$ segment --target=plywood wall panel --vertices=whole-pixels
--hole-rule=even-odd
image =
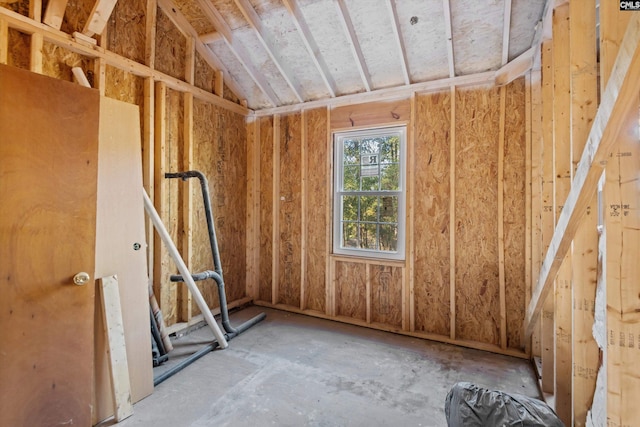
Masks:
[[[72,34],[74,32],[82,32],[84,25],[88,20],[94,4],[95,0],[69,0],[66,8],[64,12],[64,16],[60,30],[68,34]]]
[[[403,268],[373,264],[369,266],[370,270],[371,284],[371,318],[372,322],[382,323],[401,328],[402,326],[402,312],[403,308],[402,299]]]
[[[296,307],[300,307],[301,265],[301,230],[301,176],[302,172],[301,163],[302,159],[301,132],[301,114],[290,114],[281,118],[280,125],[280,138],[279,204],[279,269],[280,273],[279,282],[278,302]]]
[[[525,209],[526,151],[525,83],[524,78],[520,78],[508,86],[506,90],[506,106],[504,152],[504,213],[505,286],[507,333],[507,348],[520,348],[521,333],[524,319],[526,290],[525,275],[526,262],[525,249],[526,216]]]
[[[495,88],[462,89],[456,92],[456,192],[455,197],[456,243],[455,278],[456,292],[456,338],[483,342],[498,345],[500,334],[499,328],[500,324],[497,224],[497,170],[499,127],[499,91]]]
[[[206,176],[209,183],[210,200],[223,273],[227,300],[231,302],[245,296],[246,268],[245,248],[246,244],[245,224],[246,212],[246,131],[243,119],[237,115],[196,99],[194,103],[194,169],[198,170]],[[193,267],[195,271],[213,270],[214,268],[202,196],[199,181],[193,180]],[[212,279],[197,283],[210,307],[219,307],[216,284]],[[194,304],[193,311],[198,312]]]
[[[118,1],[107,24],[107,48],[111,51],[125,57],[140,63],[145,63],[146,8],[147,0],[129,0],[127,1]],[[162,25],[166,25],[165,21]]]
[[[114,67],[107,65],[105,73],[105,79],[106,85],[105,92],[105,96],[122,101],[138,105],[142,109],[144,102],[144,79]]]
[[[272,285],[273,281],[272,277],[273,269],[272,265],[273,255],[273,171],[273,117],[260,118],[260,139],[259,143],[260,149],[260,171],[259,175],[260,183],[260,238],[259,271],[259,300],[270,302],[272,301]]]
[[[6,1],[0,2],[0,7],[3,7],[25,16],[29,16],[29,0],[20,0],[16,1]]]
[[[335,299],[336,311],[336,316],[343,316],[365,321],[367,317],[366,300],[366,264],[362,263],[357,263],[337,261],[335,264],[335,279],[336,295]]]
[[[204,90],[209,92],[213,92],[214,88],[215,72],[202,57],[197,51],[195,54],[195,76],[194,85]]]
[[[155,173],[178,172],[181,168],[183,137],[183,111],[182,94],[167,88],[166,103],[166,134],[164,156],[165,170]],[[177,267],[164,246],[163,245],[160,258],[161,272],[160,276],[154,279],[161,289],[159,302],[166,324],[170,325],[178,321],[178,286],[184,285],[170,282],[170,275],[178,274]],[[179,209],[181,205],[180,192],[180,183],[176,180],[170,180],[160,176],[161,184],[164,188],[164,200],[155,200],[156,206],[161,206],[160,211],[161,218],[178,250],[181,250],[181,239],[179,233],[179,222],[181,221]]]
[[[306,169],[305,173],[306,185],[306,210],[304,214],[307,219],[306,240],[306,275],[303,279],[305,284],[305,296],[304,307],[313,310],[324,312],[326,305],[326,285],[327,251],[326,230],[330,226],[326,208],[328,187],[327,165],[330,160],[330,155],[327,151],[327,110],[322,108],[309,111],[306,114],[306,162]]]
[[[52,77],[68,81],[74,81],[72,71],[72,67],[79,67],[85,70],[93,70],[93,60],[87,58],[56,45],[45,41],[43,44],[43,74]]]
[[[415,327],[417,331],[449,335],[450,323],[450,234],[449,226],[450,174],[450,149],[451,100],[450,91],[417,96],[416,104],[415,171],[414,229],[413,234],[415,245],[414,273]]]
[[[9,51],[8,53],[7,64],[13,66],[23,69],[28,70],[30,63],[30,36],[9,27],[8,34],[8,47]]]
[[[185,74],[186,40],[182,34],[173,24],[160,8],[157,9],[155,66],[157,70],[179,79],[183,79]]]

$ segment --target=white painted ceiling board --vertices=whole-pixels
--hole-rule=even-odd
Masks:
[[[350,94],[365,91],[345,33],[340,23],[334,0],[299,0],[302,9],[310,29],[314,35],[321,53],[335,80],[338,94]],[[321,15],[325,19],[318,19]]]
[[[338,0],[247,0],[262,23],[261,29],[267,36],[279,62],[285,64],[289,76],[299,83],[300,97],[306,102],[331,99],[330,85],[338,97],[366,92],[366,87],[339,13]],[[505,21],[505,0],[448,0],[450,4],[454,69],[456,77],[476,75],[488,71],[497,71],[502,65],[504,25],[510,23],[508,35],[508,60],[513,60],[531,47],[536,28],[548,0],[511,0],[511,18]],[[398,19],[398,33],[405,47],[407,70],[411,84],[427,83],[450,77],[446,17],[443,0],[391,0],[395,6]],[[350,18],[372,91],[406,86],[399,44],[393,30],[389,0],[342,0]],[[234,0],[203,0],[215,7],[231,30],[231,36],[239,50],[245,52],[246,59],[275,94],[276,107],[298,104],[299,100],[248,22]],[[238,90],[242,90],[250,108],[256,110],[274,108],[272,104],[225,42],[212,38],[209,45],[238,83]],[[197,2],[190,0],[174,0],[200,35],[211,34],[211,28],[198,13]],[[303,18],[311,38],[310,49],[317,49],[314,57],[310,52],[292,13]],[[323,67],[328,83],[323,79]]]
[[[544,7],[546,0],[513,0],[512,9],[510,34],[509,61],[514,59],[531,47],[536,26],[543,12]]]
[[[411,82],[420,82],[448,77],[449,76],[443,5],[441,0],[401,0],[396,2],[396,6],[400,24],[400,31],[404,39]]]
[[[455,69],[456,75],[463,75],[479,73],[492,70],[496,70],[501,67],[502,53],[504,0],[456,0],[451,2],[451,12]]]

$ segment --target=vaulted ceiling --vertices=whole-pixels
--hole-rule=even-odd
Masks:
[[[331,99],[355,94],[380,92],[398,88],[419,88],[428,83],[461,78],[467,76],[498,76],[501,71],[518,62],[527,65],[533,56],[531,48],[548,0],[157,0],[159,4],[185,33],[197,35],[202,51],[217,68],[223,71],[228,87],[253,110],[261,110]]]

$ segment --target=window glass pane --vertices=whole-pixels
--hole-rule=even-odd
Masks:
[[[364,191],[375,191],[379,190],[379,176],[377,175],[375,176],[366,176],[361,178],[361,190]]]
[[[386,251],[397,251],[398,228],[396,224],[380,224],[380,249]]]
[[[362,138],[360,142],[360,155],[375,154],[379,154],[379,146],[382,139],[378,137],[374,138]]]
[[[398,196],[381,196],[380,217],[380,223],[398,223]]]
[[[387,164],[381,165],[381,180],[380,184],[381,190],[399,190],[400,186],[399,171],[399,163],[391,163]]]
[[[380,151],[381,163],[399,163],[400,138],[396,135],[395,135],[384,138],[383,142],[380,145]]]
[[[344,191],[355,191],[359,190],[359,181],[360,177],[359,173],[361,168],[357,165],[355,166],[345,166],[343,174],[343,181],[342,186]]]
[[[359,152],[358,141],[354,139],[344,139],[343,142],[343,165],[355,165],[359,164]]]
[[[378,197],[374,196],[360,196],[360,221],[377,222],[378,220]]]
[[[370,249],[374,250],[378,249],[377,244],[377,224],[360,224],[360,247],[364,249]]]
[[[358,196],[342,196],[342,204],[343,220],[348,221],[358,221]]]
[[[359,248],[358,242],[357,235],[357,223],[347,222],[342,222],[342,242],[341,246],[345,248]]]

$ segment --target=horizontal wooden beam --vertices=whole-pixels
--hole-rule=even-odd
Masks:
[[[636,104],[640,85],[640,14],[634,14],[629,23],[612,72],[575,174],[570,191],[561,213],[541,269],[539,278],[526,314],[524,325],[525,338],[530,338],[544,302],[551,290],[554,280],[575,235],[584,214],[595,193],[599,179],[605,167],[608,156],[615,147],[617,139],[626,121],[627,116]]]
[[[164,82],[171,89],[182,92],[190,92],[197,98],[239,114],[246,116],[250,113],[247,108],[217,96],[211,93],[134,61],[111,52],[99,46],[89,46],[76,42],[72,36],[61,31],[53,29],[46,25],[39,23],[8,9],[0,7],[0,18],[4,19],[9,27],[28,34],[38,33],[43,35],[44,40],[75,53],[82,55],[88,58],[103,58],[106,64],[141,77],[151,77],[156,81]]]
[[[496,86],[503,86],[508,84],[522,76],[533,67],[534,57],[537,48],[532,47],[496,71],[496,75],[495,82]]]
[[[336,98],[324,99],[293,105],[255,111],[254,116],[267,116],[275,114],[284,114],[301,110],[322,107],[334,107],[368,102],[390,100],[406,97],[407,99],[412,93],[419,92],[431,92],[450,88],[451,86],[462,87],[474,85],[493,84],[495,79],[495,72],[485,72],[477,74],[443,79],[390,88],[382,89],[350,95],[344,95]]]

